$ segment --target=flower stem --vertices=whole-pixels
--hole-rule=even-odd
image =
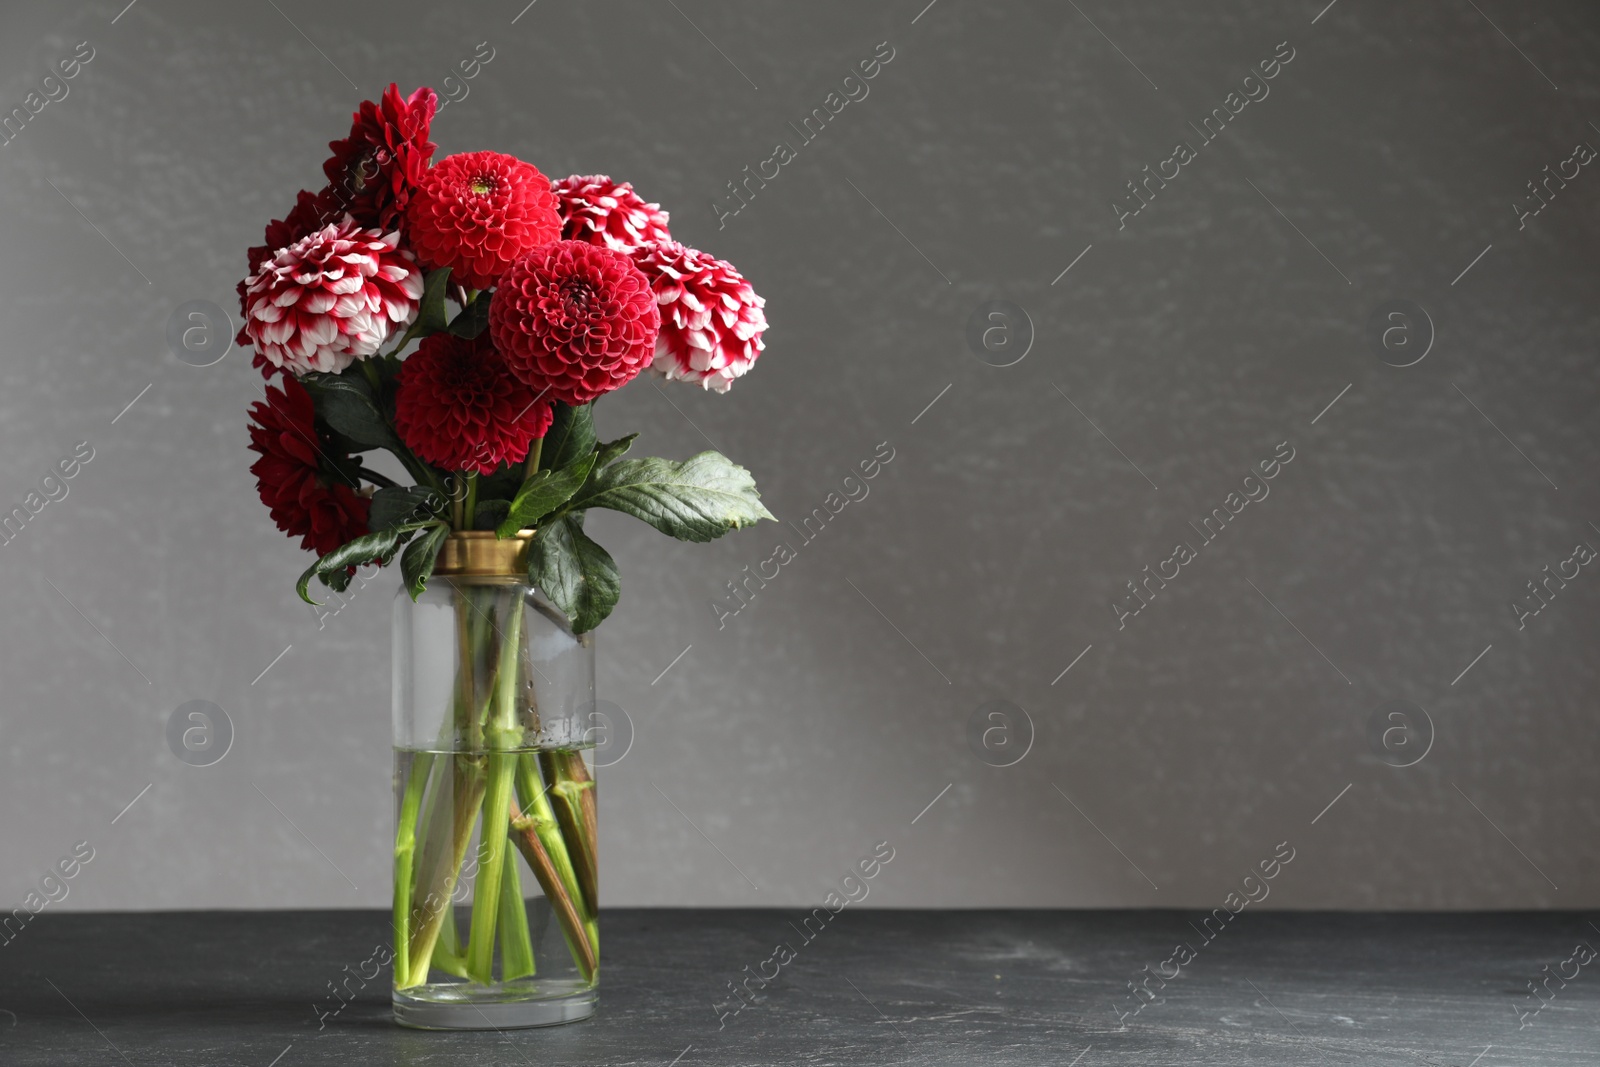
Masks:
[[[491,972],[506,847],[509,812],[516,768],[519,761],[515,748],[520,744],[522,732],[516,720],[523,609],[523,601],[513,586],[507,612],[502,614],[500,651],[490,703],[485,740],[491,749],[488,758],[488,775],[480,833],[479,868],[475,884],[466,967],[472,979],[487,986],[492,980]]]
[[[394,975],[401,976],[401,982],[410,982],[410,959],[409,955],[413,873],[416,841],[416,827],[423,791],[432,769],[434,754],[425,752],[415,754],[409,772],[398,819],[395,847],[393,922]]]
[[[388,477],[361,464],[357,469],[356,473],[361,478],[368,481],[381,488],[395,488],[398,484]]]
[[[560,924],[574,960],[585,981],[593,981],[597,968],[596,942],[589,928],[594,924],[577,910],[575,881],[553,818],[549,815],[546,801],[544,814],[524,815],[513,806],[510,821],[513,841],[533,871]],[[527,781],[535,775],[531,759],[525,753],[518,766],[518,793],[526,804],[530,796],[542,797],[542,788]]]
[[[457,636],[457,680],[450,735],[441,739],[441,747],[467,749],[435,764],[437,773],[428,801],[429,813],[424,820],[423,864],[419,867],[408,956],[410,968],[405,985],[425,984],[431,959],[452,906],[452,901],[486,785],[484,757],[480,754],[482,729],[477,713],[477,673],[480,651],[487,647],[487,623],[480,624],[483,615],[474,602],[473,588],[453,582]]]
[[[432,952],[431,967],[464,979],[469,978],[464,959],[456,948],[445,943],[445,939],[442,935]],[[446,932],[453,928],[453,921],[447,920],[441,929]]]
[[[479,473],[474,471],[467,474],[464,507],[464,528],[469,530],[475,528],[475,518],[477,503]]]
[[[501,962],[501,981],[505,982],[536,974],[534,955],[514,849],[505,849],[503,853],[499,915],[499,931]]]
[[[568,750],[541,753],[540,758],[550,792],[555,798],[555,812],[569,851],[588,914],[595,915],[598,909],[597,860],[595,847],[597,823],[593,781],[580,753]]]
[[[575,960],[587,978],[591,976],[584,959],[598,961],[598,932],[594,914],[585,907],[578,879],[547,792],[541,781],[537,763],[532,753],[524,753],[518,768],[517,790],[525,815],[520,825],[514,820],[513,827],[539,846],[550,867],[548,880],[541,876],[541,886],[562,924]]]
[[[438,800],[424,846],[418,891],[427,888],[427,892],[415,906],[417,913],[409,948],[410,972],[406,985],[416,985],[426,983],[431,959],[443,925],[451,912],[453,895],[471,838],[471,833],[484,793],[485,785],[482,758],[458,753],[453,759],[437,762],[443,771],[435,781]]]
[[[507,837],[494,828],[508,825],[514,769],[517,758],[515,752],[496,752],[489,755],[488,781],[483,801],[483,819],[480,835],[477,877],[475,881],[469,940],[466,956],[469,978],[485,986],[492,981],[492,964]]]
[[[524,483],[538,472],[542,453],[543,437],[533,439],[528,452],[524,472]]]

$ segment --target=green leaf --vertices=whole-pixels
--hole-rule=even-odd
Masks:
[[[467,339],[476,339],[488,325],[490,301],[493,293],[485,291],[481,293],[451,320],[447,329],[450,334]]]
[[[633,441],[639,433],[633,433],[615,441],[603,444],[598,447],[598,455],[592,471],[596,474],[628,451]]]
[[[345,455],[351,455],[369,450],[373,447],[348,437],[330,427],[325,426],[327,449],[330,456]],[[353,458],[353,462],[359,464],[359,458]]]
[[[592,405],[572,407],[556,401],[552,425],[545,435],[540,458],[540,465],[542,469],[559,470],[568,466],[577,459],[594,451],[597,443],[592,414]]]
[[[596,459],[595,452],[589,452],[558,471],[540,470],[524,484],[512,501],[508,515],[497,527],[497,537],[504,538],[514,535],[519,529],[531,526],[565,503],[585,484]]]
[[[381,562],[391,557],[401,544],[405,543],[416,530],[432,523],[407,524],[373,532],[348,542],[317,560],[299,578],[296,589],[302,599],[313,605],[318,603],[309,597],[307,589],[312,576],[320,576],[327,585],[338,590],[348,583],[346,568],[374,561]]]
[[[421,594],[433,572],[437,557],[450,532],[449,524],[438,522],[430,527],[427,532],[412,540],[402,556],[401,563],[402,574],[413,601]]]
[[[447,502],[434,490],[425,486],[381,488],[373,495],[368,520],[369,529],[379,530],[408,523],[426,521],[442,514]]]
[[[760,520],[774,518],[762,504],[751,473],[715,451],[705,451],[679,463],[661,458],[620,460],[607,467],[571,503],[572,509],[602,507],[629,514],[678,539],[704,542]]]
[[[619,575],[614,560],[603,548],[587,537],[581,527],[581,517],[568,515],[540,527],[529,549],[529,579],[569,618],[574,634],[582,634],[595,628],[611,613],[620,595]]]
[[[494,530],[505,520],[510,508],[510,501],[502,499],[479,500],[477,504],[474,519],[474,530]]]
[[[446,306],[451,268],[443,267],[428,273],[425,280],[425,288],[420,304],[418,316],[408,333],[408,338],[414,336],[425,336],[446,330],[448,326],[448,315]]]
[[[352,576],[347,568],[333,571],[318,576],[323,584],[337,593],[343,593],[347,588]]]
[[[316,412],[334,431],[366,448],[380,447],[393,449],[403,447],[382,413],[366,384],[353,378],[330,374],[308,374],[301,380],[311,394]]]

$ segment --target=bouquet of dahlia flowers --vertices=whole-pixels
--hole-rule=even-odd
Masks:
[[[302,191],[285,218],[270,223],[238,289],[244,323],[238,337],[270,384],[250,415],[258,490],[278,526],[320,557],[299,577],[298,594],[311,603],[310,580],[343,592],[358,565],[398,563],[412,600],[423,593],[452,534],[525,541],[526,580],[560,611],[570,635],[585,635],[608,616],[620,595],[615,561],[582,528],[587,509],[608,508],[630,514],[677,538],[703,542],[770,516],[749,472],[710,450],[681,461],[625,457],[637,434],[602,443],[593,428],[593,403],[645,371],[724,393],[763,351],[764,302],[732,265],[672,240],[666,211],[604,175],[550,180],[529,162],[489,150],[434,159],[429,135],[438,97],[426,87],[404,97],[392,84],[378,103],[362,102],[348,137],[332,142],[321,192]],[[396,844],[396,988],[425,984],[431,966],[487,985],[497,928],[507,968],[531,974],[532,956],[508,947],[528,941],[520,907],[497,907],[499,887],[515,885],[506,837],[528,856],[585,978],[592,981],[596,960],[593,792],[577,752],[525,752],[524,722],[535,721],[521,600],[451,582],[463,609],[455,686],[440,748],[455,759],[420,758],[407,772]],[[440,907],[458,881],[474,824],[482,837],[471,933],[464,946]],[[378,449],[390,452],[408,477],[396,481],[363,458]]]

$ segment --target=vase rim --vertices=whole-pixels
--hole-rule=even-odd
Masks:
[[[494,531],[457,531],[450,534],[442,545],[433,573],[443,577],[472,577],[525,578],[527,573],[528,549],[535,532],[533,528],[526,528],[507,538],[499,538]]]

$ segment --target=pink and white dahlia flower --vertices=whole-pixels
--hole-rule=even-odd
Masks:
[[[765,302],[730,263],[670,240],[642,250],[634,259],[651,281],[662,318],[652,369],[668,379],[689,381],[724,394],[751,366],[765,347],[761,335],[768,328],[763,309]]]
[[[270,363],[297,376],[313,371],[341,371],[355,361],[375,354],[390,336],[408,326],[416,317],[425,283],[412,253],[398,248],[399,233],[360,228],[348,216],[274,252],[245,283],[245,334]]]
[[[602,245],[631,255],[649,245],[672,240],[668,227],[669,215],[656,203],[646,203],[627,182],[619,183],[604,175],[574,175],[551,183],[562,221],[561,238]]]

